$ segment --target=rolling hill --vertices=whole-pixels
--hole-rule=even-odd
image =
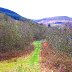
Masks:
[[[13,18],[14,19],[22,21],[22,20],[26,20],[27,19],[18,14],[13,11],[9,10],[5,8],[0,7],[0,13],[3,13]]]
[[[45,18],[38,20],[33,20],[36,22],[40,24],[42,24],[46,26],[50,26],[51,24],[52,28],[54,26],[59,26],[57,25],[62,26],[64,24],[69,22],[71,25],[72,27],[72,18],[71,17],[63,16],[58,16],[54,17]],[[69,27],[69,26],[68,25],[68,27]]]

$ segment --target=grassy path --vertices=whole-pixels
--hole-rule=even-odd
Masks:
[[[31,58],[30,59],[30,64],[32,64],[32,65],[37,63],[38,65],[39,61],[39,55],[41,46],[41,42],[39,41],[34,41],[36,42],[33,42],[34,47],[35,45],[35,49],[33,53]]]
[[[11,62],[10,60],[9,64],[7,61],[1,62],[0,63],[0,72],[40,72],[40,68],[39,61],[40,60],[39,55],[41,46],[41,42],[39,41],[34,41],[33,44],[35,48],[35,50],[28,56],[24,58],[25,57],[19,57],[16,62]]]

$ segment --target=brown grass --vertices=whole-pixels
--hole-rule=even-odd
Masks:
[[[59,53],[55,50],[53,49],[51,45],[47,46],[49,47],[42,47],[41,52],[41,72],[72,72],[72,58],[71,58],[65,53]]]
[[[26,56],[31,53],[34,49],[34,46],[32,45],[30,46],[29,47],[24,49],[25,50],[19,51],[13,51],[4,53],[0,53],[0,61],[12,59],[10,58],[17,58],[21,56]]]

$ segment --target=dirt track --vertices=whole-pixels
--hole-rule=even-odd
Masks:
[[[41,55],[41,63],[40,61],[41,67],[41,72],[72,72],[72,59],[70,58],[65,54],[61,54],[59,53],[50,46],[52,45],[50,45],[46,47],[42,47],[40,57]]]

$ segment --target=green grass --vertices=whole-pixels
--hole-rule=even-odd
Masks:
[[[40,58],[39,55],[41,46],[41,42],[39,41],[34,41],[33,44],[35,47],[34,51],[29,55],[26,57],[22,57],[24,56],[17,58],[17,61],[15,62],[10,61],[12,60],[8,61],[1,61],[0,64],[0,72],[40,72],[40,67],[39,62]],[[8,64],[8,62],[9,62],[9,63]]]

